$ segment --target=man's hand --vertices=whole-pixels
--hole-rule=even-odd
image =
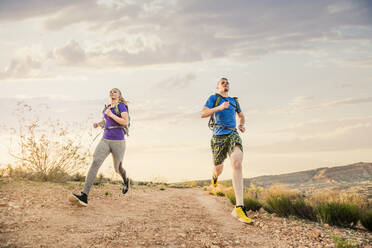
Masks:
[[[239,125],[238,128],[243,134],[245,132],[245,128],[244,125]]]
[[[219,106],[219,110],[221,111],[228,108],[230,104],[229,102],[224,102],[220,105]]]

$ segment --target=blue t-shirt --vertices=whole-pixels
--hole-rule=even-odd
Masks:
[[[124,130],[121,128],[115,128],[113,129],[106,129],[105,128],[103,137],[104,139],[115,140],[124,140]],[[116,126],[121,126],[115,120],[109,117],[105,114],[104,113],[105,123],[105,127]],[[124,103],[119,103],[118,108],[120,112],[120,114],[123,112],[127,112],[127,108],[126,108]],[[114,106],[110,109],[113,114],[116,115]]]
[[[235,112],[240,113],[241,111],[240,107],[236,102],[234,98],[229,97],[225,97],[225,99],[227,99],[230,104],[228,108],[221,111],[219,111],[214,114],[215,122],[217,124],[223,126],[234,128],[236,128],[236,119]],[[237,131],[234,131],[230,130],[221,128],[214,128],[213,131],[213,135],[220,135],[229,134]],[[205,105],[206,107],[210,108],[210,109],[215,107],[215,103],[217,99],[217,95],[214,94],[209,97]],[[218,106],[225,102],[225,101],[222,97]],[[232,104],[238,108],[236,110],[236,108],[232,106]]]

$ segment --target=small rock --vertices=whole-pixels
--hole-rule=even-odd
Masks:
[[[184,233],[178,233],[178,237],[179,236],[183,238],[186,238],[186,234]]]

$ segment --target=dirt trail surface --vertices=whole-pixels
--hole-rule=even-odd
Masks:
[[[0,179],[0,247],[159,247],[313,247],[335,247],[329,233],[350,237],[367,247],[371,239],[371,234],[362,230],[352,230],[324,227],[314,223],[307,223],[295,220],[274,217],[266,213],[250,213],[250,217],[254,218],[255,222],[254,226],[241,223],[229,215],[233,207],[226,198],[213,196],[199,188],[183,189],[168,188],[164,190],[154,187],[139,187],[131,189],[127,195],[121,195],[119,185],[107,184],[103,186],[94,186],[91,191],[88,207],[79,207],[70,203],[68,199],[71,192],[79,192],[82,184],[64,184],[38,183],[25,181],[9,182]]]

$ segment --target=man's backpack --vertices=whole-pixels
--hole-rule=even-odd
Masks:
[[[212,130],[215,128],[220,128],[235,131],[237,131],[237,129],[235,128],[228,127],[216,124],[214,115],[215,114],[211,115],[208,123],[208,127]],[[223,99],[228,102],[228,100],[220,94],[216,93],[217,98],[215,103],[214,106],[215,107],[219,106],[221,99]],[[237,97],[233,97],[236,103],[236,105],[229,102],[235,109],[236,113],[240,108],[240,104],[239,106],[238,98]]]
[[[115,115],[121,118],[121,114],[118,105],[121,103],[123,103],[125,106],[127,110],[128,116],[128,126],[125,126],[121,125],[115,126],[105,127],[105,129],[111,129],[120,128],[124,130],[126,135],[129,136],[130,118],[129,113],[129,109],[127,104],[123,102],[120,102],[114,106],[114,109]],[[106,111],[109,106],[105,105],[105,107],[103,111],[103,114]]]

